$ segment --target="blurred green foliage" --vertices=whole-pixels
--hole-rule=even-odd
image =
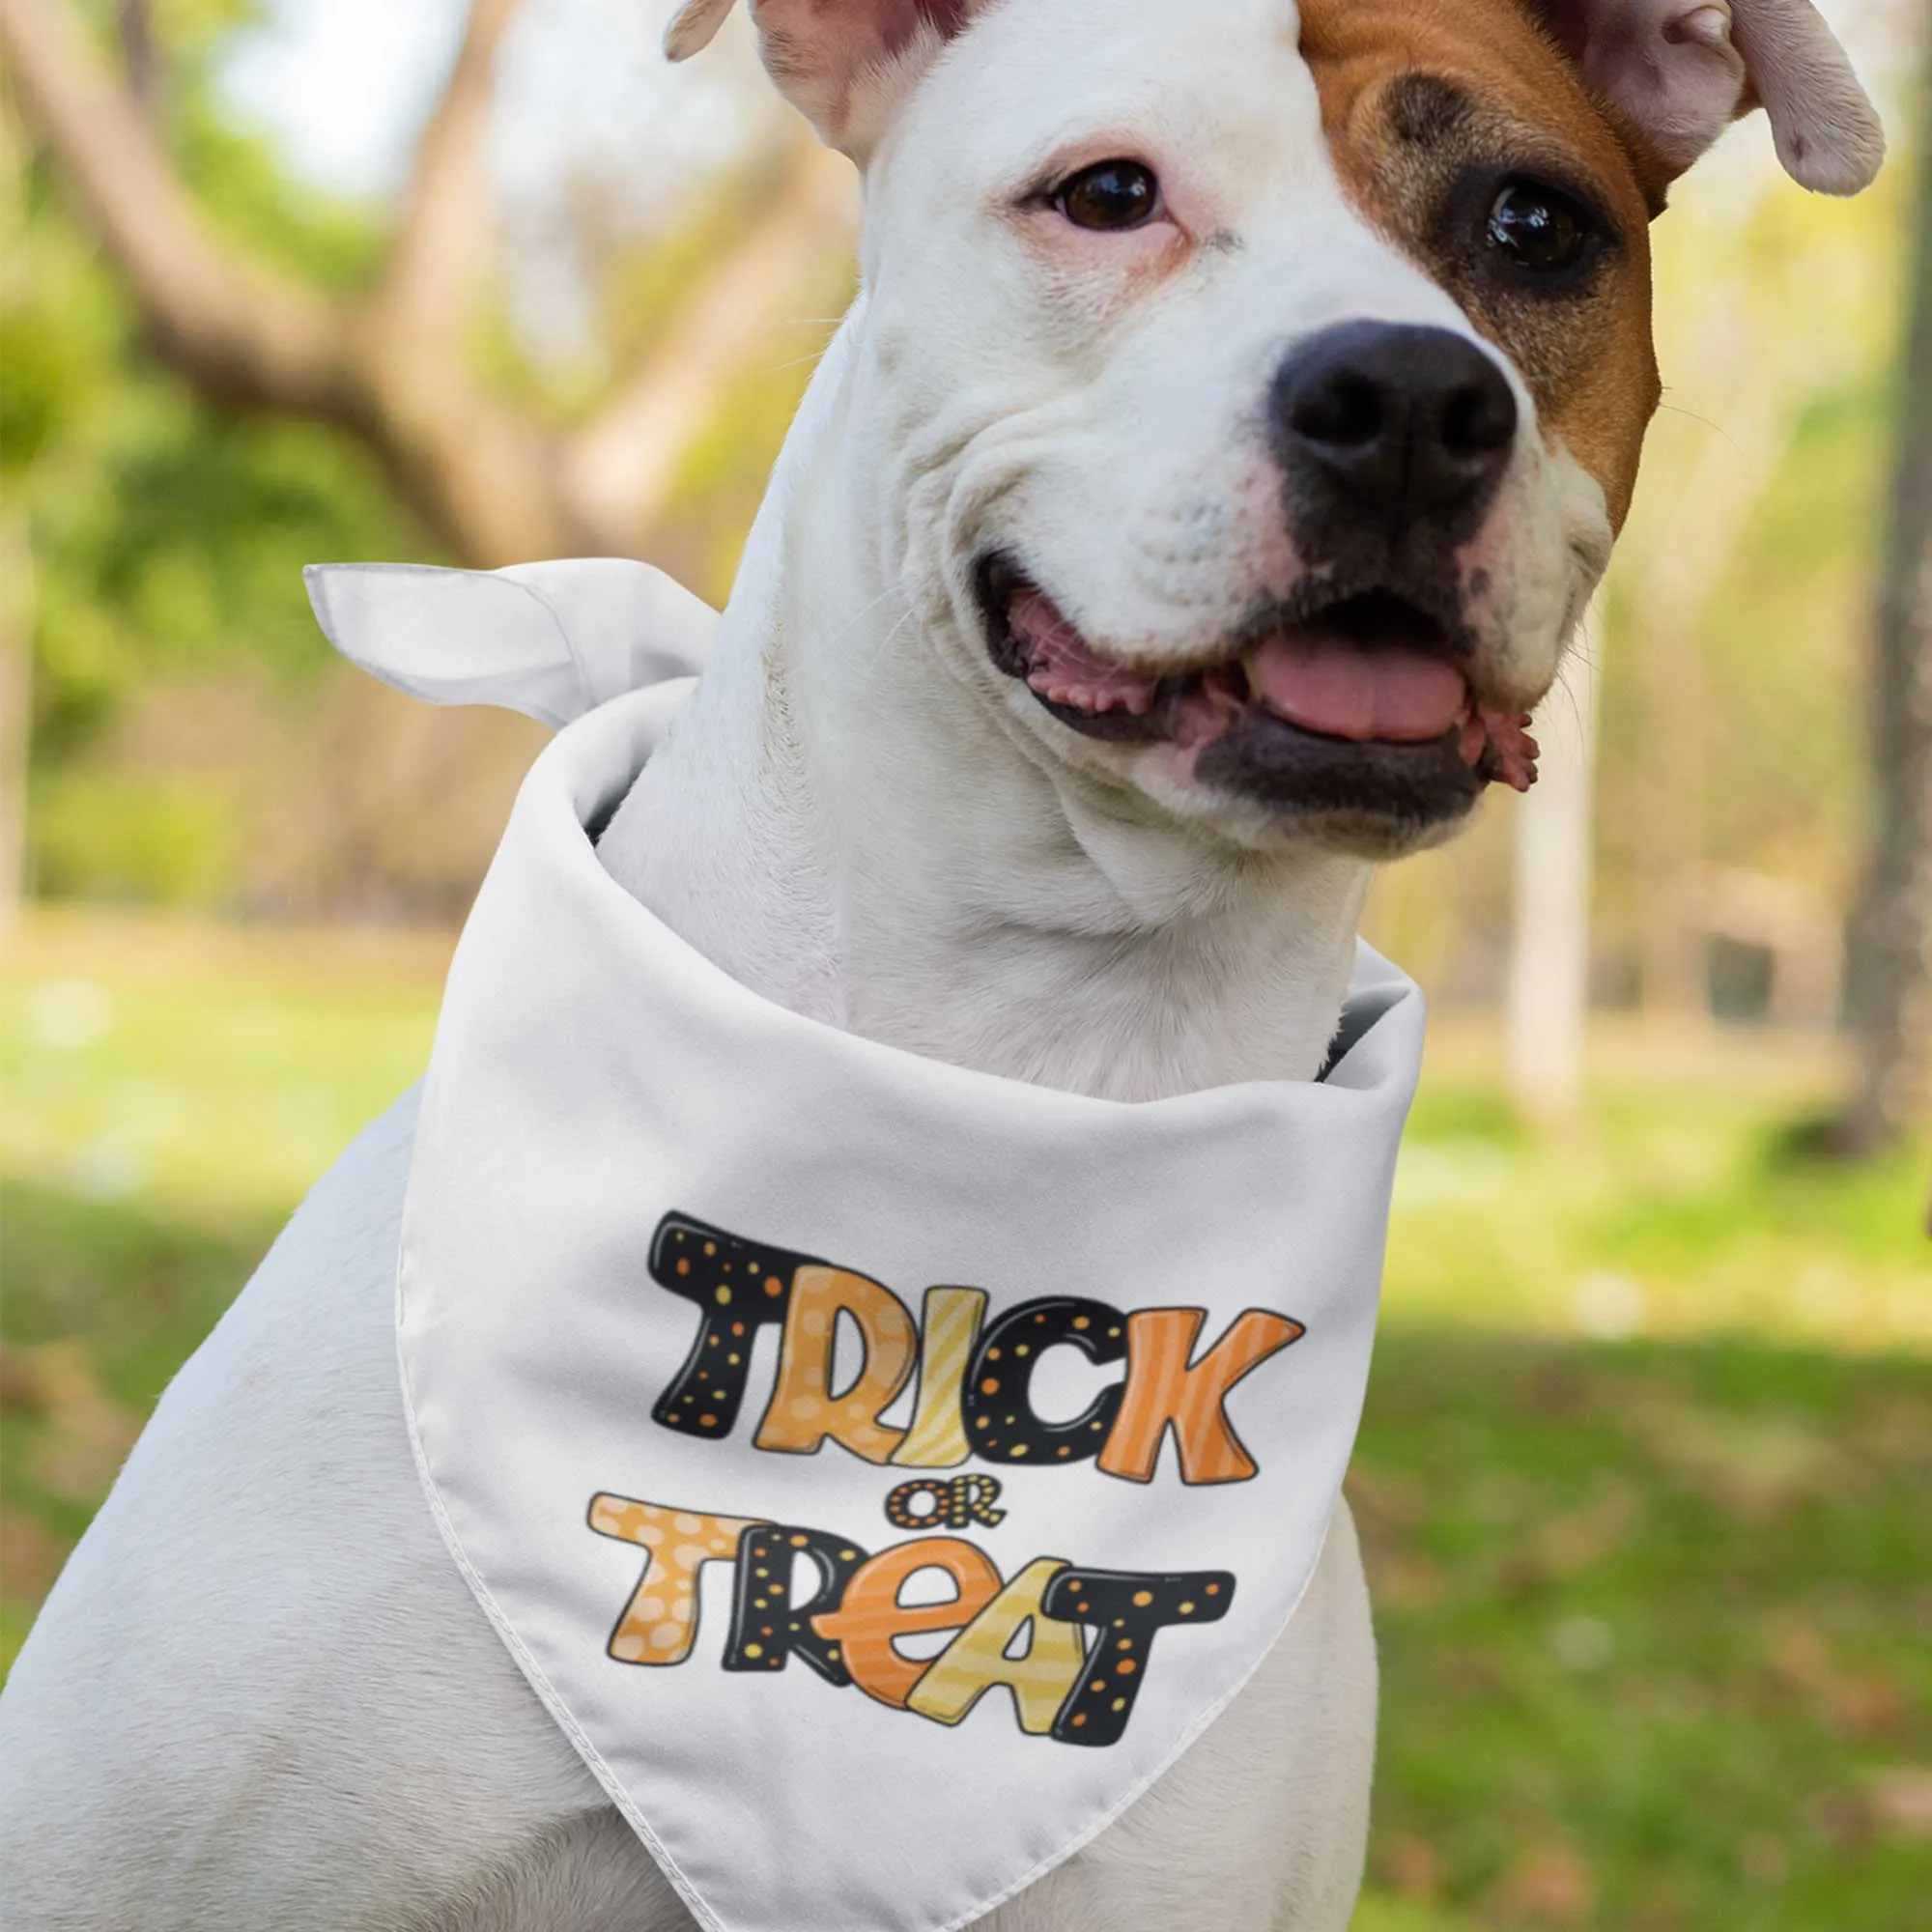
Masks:
[[[1932,1297],[1918,1206],[1923,1192],[1925,1150],[1905,1144],[1862,1167],[1823,1165],[1803,1151],[1802,1126],[1832,1091],[1831,1065],[1743,1034],[1723,1041],[1642,1044],[1635,1027],[1600,1022],[1594,1100],[1587,1120],[1556,1133],[1524,1126],[1499,1089],[1466,1063],[1425,1081],[1399,1169],[1389,1268],[1391,1321],[1537,1329],[1573,1322],[1684,1335],[1724,1331],[1776,1338],[1783,1347],[1932,1349]]]
[[[1838,203],[1775,185],[1731,218],[1719,183],[1700,195],[1695,174],[1659,226],[1660,350],[1666,385],[1631,526],[1635,571],[1612,571],[1607,651],[1611,666],[1602,760],[1606,807],[1598,819],[1607,922],[1629,932],[1641,925],[1655,882],[1662,811],[1645,811],[1642,791],[1682,820],[1685,855],[1801,884],[1833,917],[1857,895],[1872,830],[1869,715],[1879,554],[1896,451],[1905,241],[1913,214],[1912,128],[1891,162],[1865,196]],[[1708,580],[1681,638],[1630,589],[1659,552],[1711,545]],[[1697,497],[1709,485],[1741,494],[1744,517],[1728,542]],[[1647,659],[1663,676],[1616,674]],[[1695,713],[1672,728],[1672,700]]]
[[[302,816],[341,818],[353,766],[262,824],[262,786],[316,785],[314,774],[246,768],[274,757],[276,727],[333,704],[345,674],[310,619],[299,572],[314,560],[381,558],[442,561],[436,542],[397,500],[379,464],[346,433],[299,420],[224,415],[199,402],[152,358],[129,304],[43,152],[24,150],[0,199],[0,490],[25,525],[35,567],[29,878],[40,895],[270,915],[336,909],[277,896],[341,868],[290,857]],[[352,291],[370,281],[384,257],[393,210],[343,204],[290,178],[265,140],[229,125],[212,85],[222,44],[265,11],[257,0],[185,0],[156,10],[163,77],[156,112],[170,155],[206,219],[244,256],[325,291]],[[516,339],[501,302],[482,305],[469,349],[497,394],[539,416],[561,420],[586,412],[629,357],[644,354],[674,321],[680,291],[771,185],[770,155],[720,180],[650,243],[613,252],[597,288],[601,339],[587,365],[538,366]],[[682,462],[652,556],[722,603],[778,445],[851,278],[848,266],[829,261],[818,310],[770,362],[750,368]],[[359,898],[441,916],[474,879],[441,880],[440,859],[393,851],[364,855],[387,876],[358,883]],[[382,806],[398,848],[410,840],[409,816]],[[113,9],[99,0],[89,10],[105,37]]]
[[[26,522],[36,568],[33,790],[28,817],[42,891],[204,905],[218,901],[230,887],[239,830],[211,788],[165,775],[121,772],[92,799],[79,795],[101,778],[87,762],[133,702],[159,680],[238,673],[308,683],[331,661],[301,602],[300,566],[322,558],[429,554],[429,542],[397,506],[379,469],[345,438],[308,423],[221,416],[194,400],[145,353],[137,321],[94,241],[71,213],[43,153],[27,154],[0,206],[7,267],[0,285],[0,489]],[[220,39],[260,10],[240,0],[162,9],[162,122],[169,146],[210,222],[253,255],[329,286],[351,286],[369,272],[382,240],[377,219],[301,189],[279,170],[265,144],[227,126],[211,99],[211,58]]]
[[[37,889],[48,896],[110,898],[209,912],[221,910],[235,878],[241,831],[230,799],[218,785],[190,777],[150,776],[56,766],[39,776],[32,800]]]

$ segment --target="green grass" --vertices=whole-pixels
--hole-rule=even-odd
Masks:
[[[1855,1173],[1808,1166],[1790,1152],[1794,1130],[1827,1099],[1835,1071],[1830,1053],[1760,1039],[1657,1049],[1609,1028],[1588,1121],[1566,1135],[1535,1137],[1513,1122],[1489,1075],[1486,1034],[1439,1028],[1398,1189],[1382,1341],[1350,1489],[1365,1536],[1382,1642],[1385,1699],[1370,1886],[1356,1932],[1455,1932],[1546,1926],[1645,1932],[1893,1932],[1921,1918],[1932,1869],[1932,1266],[1920,1233],[1924,1150]],[[223,940],[138,924],[41,922],[0,975],[0,1253],[6,1353],[0,1377],[0,1639],[8,1656],[168,1377],[224,1308],[307,1180],[421,1067],[434,1013],[438,949]]]
[[[1383,1342],[1350,1488],[1369,1550],[1386,1684],[1373,1869],[1379,1884],[1460,1902],[1482,1921],[1779,1932],[1902,1932],[1932,1892],[1932,1375],[1921,1360],[1783,1350],[1738,1341],[1597,1344],[1405,1328]]]
[[[350,1137],[421,1073],[433,1031],[440,946],[358,947],[349,940],[260,941],[212,934],[205,945],[190,926],[91,921],[54,923],[28,938],[14,968],[0,970],[0,1173],[90,1202],[133,1204],[202,1226],[224,1227],[240,1215],[284,1216]]]
[[[1601,1073],[1588,1120],[1567,1134],[1537,1137],[1511,1121],[1495,1086],[1450,1065],[1424,1080],[1399,1173],[1385,1295],[1392,1321],[1600,1335],[1732,1333],[1809,1348],[1932,1351],[1932,1253],[1922,1233],[1928,1160],[1923,1148],[1902,1148],[1871,1166],[1849,1168],[1811,1161],[1796,1146],[1836,1090],[1831,1075],[1799,1077],[1747,1041],[1717,1040],[1692,1061],[1692,1077],[1665,1078],[1644,1067]]]

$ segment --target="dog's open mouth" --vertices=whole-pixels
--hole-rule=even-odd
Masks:
[[[1098,656],[1041,589],[1004,558],[982,565],[980,585],[993,661],[1071,728],[1110,741],[1169,745],[1191,775],[1208,784],[1286,804],[1361,811],[1386,803],[1406,816],[1432,818],[1463,809],[1492,781],[1527,790],[1536,778],[1537,747],[1525,730],[1530,719],[1484,705],[1471,688],[1457,642],[1446,626],[1418,604],[1384,589],[1359,590],[1265,625],[1225,660],[1179,676],[1132,669]]]

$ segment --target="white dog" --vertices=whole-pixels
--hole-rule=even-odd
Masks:
[[[698,693],[602,838],[609,871],[711,959],[771,1001],[925,1057],[1121,1100],[1319,1071],[1336,1024],[1371,864],[1447,837],[1492,778],[1526,784],[1534,751],[1521,732],[1607,559],[1656,398],[1645,231],[1670,182],[1747,106],[1763,103],[1787,168],[1807,186],[1848,193],[1875,172],[1882,143],[1862,93],[1803,0],[757,0],[753,10],[778,84],[866,173],[865,286],[792,433]],[[363,1136],[303,1209],[262,1275],[170,1392],[26,1645],[4,1704],[6,1901],[14,1932],[338,1932],[348,1927],[669,1932],[692,1919],[478,1613],[435,1532],[405,1442],[382,1256],[392,1253],[412,1119],[407,1102]],[[1377,1689],[1368,1600],[1345,1507],[1300,1611],[1237,1701],[1118,1824],[982,1922],[989,1932],[1169,1932],[1174,1926],[1339,1932],[1363,1868]],[[692,0],[670,33],[675,57],[704,45],[731,0]]]

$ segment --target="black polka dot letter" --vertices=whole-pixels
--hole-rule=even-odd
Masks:
[[[652,1279],[669,1292],[697,1305],[702,1321],[687,1360],[652,1408],[653,1419],[667,1428],[702,1437],[724,1440],[734,1427],[746,1390],[755,1335],[760,1326],[783,1322],[795,1270],[814,1258],[747,1241],[679,1213],[666,1215],[654,1235],[649,1264]]]
[[[1231,1573],[1133,1573],[1066,1569],[1050,1580],[1041,1601],[1047,1616],[1087,1626],[1095,1634],[1082,1675],[1057,1714],[1050,1735],[1063,1742],[1088,1746],[1111,1746],[1122,1735],[1146,1674],[1155,1634],[1164,1627],[1215,1623],[1227,1613],[1236,1583]]]
[[[1031,1376],[1040,1356],[1050,1346],[1072,1345],[1098,1366],[1123,1359],[1127,1350],[1125,1318],[1106,1304],[1086,1298],[1057,1296],[1026,1301],[997,1319],[984,1331],[966,1378],[961,1406],[973,1454],[991,1462],[1055,1465],[1087,1460],[1100,1453],[1123,1396],[1120,1383],[1104,1388],[1078,1417],[1058,1424],[1039,1419],[1030,1405]]]
[[[780,1671],[793,1653],[833,1685],[841,1689],[851,1683],[838,1644],[820,1635],[812,1627],[812,1616],[838,1608],[853,1573],[868,1560],[869,1552],[853,1542],[799,1526],[772,1525],[746,1530],[739,1544],[730,1632],[723,1662],[724,1669],[739,1671]],[[802,1556],[816,1573],[816,1586],[807,1600],[793,1602],[792,1583],[796,1560]]]

